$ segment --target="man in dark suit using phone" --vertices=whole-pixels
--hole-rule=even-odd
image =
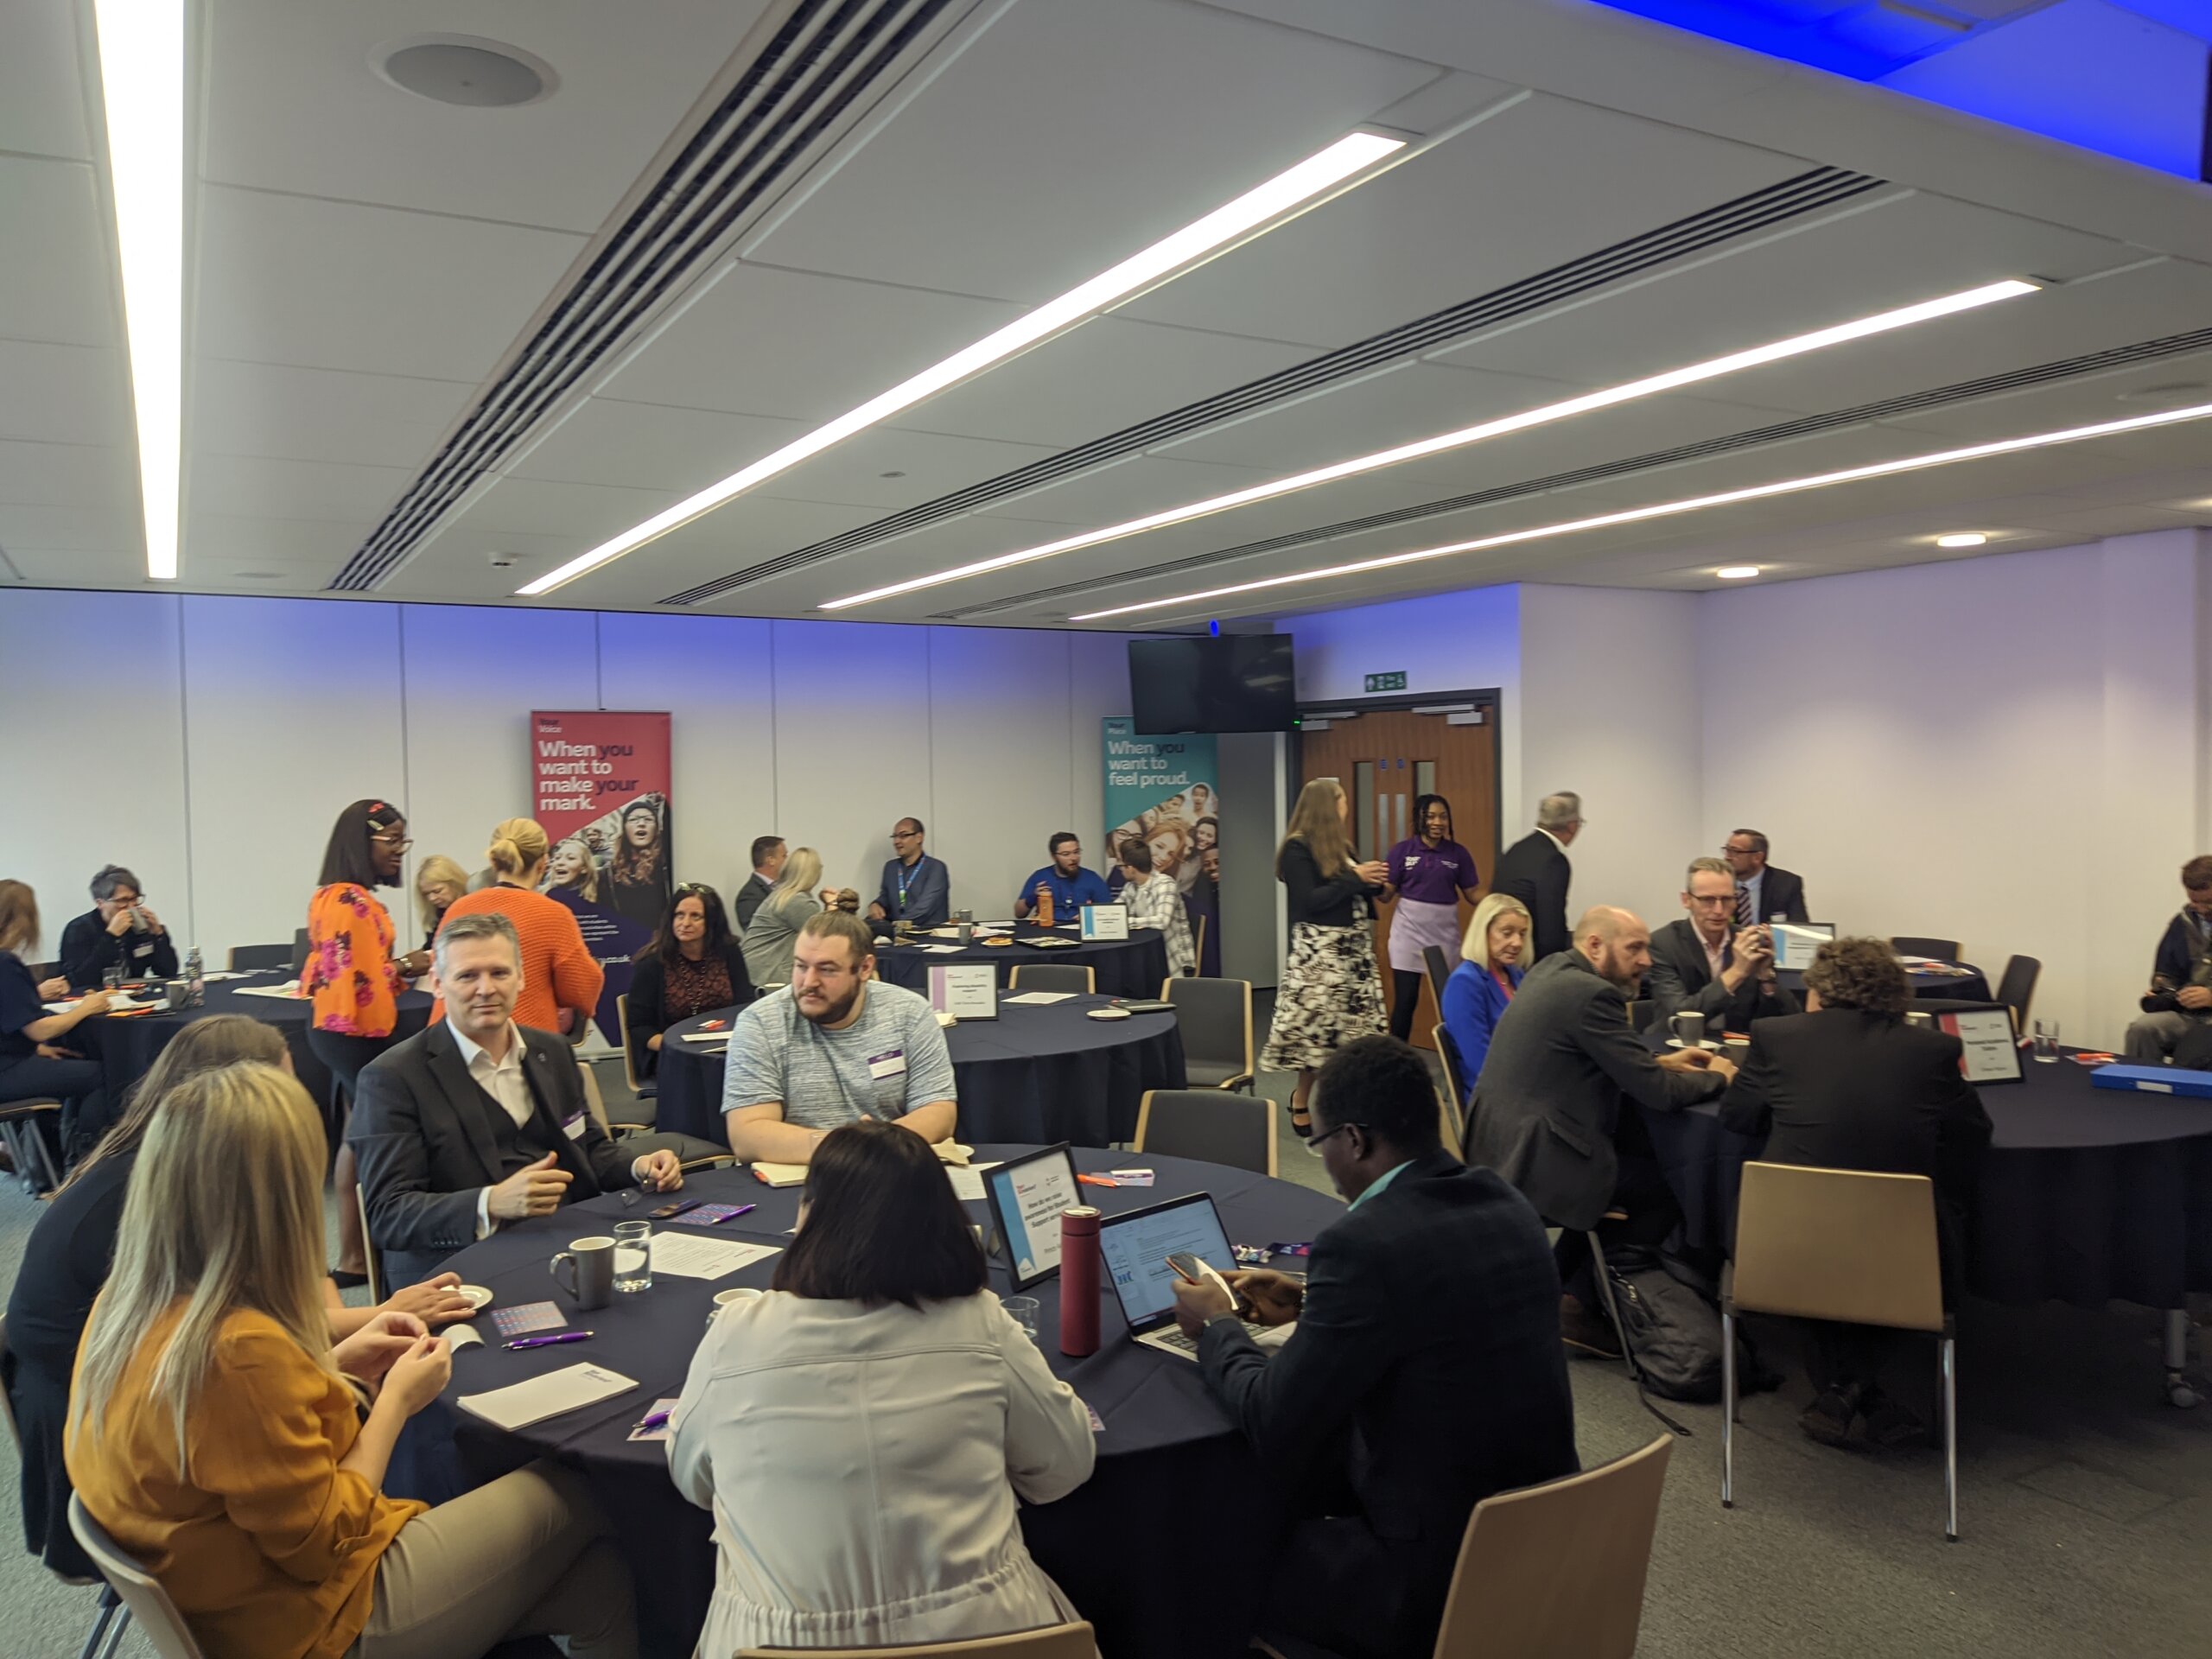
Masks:
[[[447,1019],[385,1052],[363,1069],[347,1138],[355,1151],[370,1236],[392,1286],[408,1286],[435,1272],[448,1256],[512,1221],[551,1213],[564,1203],[636,1185],[655,1192],[682,1186],[677,1154],[662,1147],[639,1155],[613,1143],[588,1115],[575,1056],[565,1039],[515,1025],[512,1014],[523,982],[518,941],[512,921],[496,912],[448,919],[435,940],[435,964]]]
[[[1567,906],[1573,868],[1566,852],[1582,826],[1580,798],[1576,792],[1562,791],[1546,796],[1540,804],[1536,829],[1503,852],[1493,873],[1491,891],[1517,898],[1528,909],[1532,919],[1529,963],[1567,949],[1571,943]]]
[[[1428,1659],[1468,1518],[1482,1497],[1575,1471],[1573,1410],[1560,1344],[1558,1281],[1541,1222],[1528,1203],[1491,1171],[1468,1168],[1440,1145],[1436,1096],[1425,1061],[1404,1043],[1379,1035],[1344,1045],[1320,1069],[1312,1098],[1315,1147],[1350,1209],[1314,1241],[1305,1284],[1269,1270],[1227,1274],[1262,1323],[1297,1326],[1271,1359],[1247,1332],[1222,1287],[1210,1279],[1177,1286],[1179,1325],[1196,1340],[1206,1387],[1290,1494],[1295,1519],[1260,1604],[1262,1635],[1274,1630],[1350,1659]]]
[[[1663,1022],[1678,1011],[1695,1011],[1707,1015],[1709,1037],[1724,1031],[1748,1031],[1752,1020],[1797,1013],[1796,999],[1777,986],[1770,930],[1754,925],[1738,927],[1732,918],[1740,901],[1729,867],[1719,858],[1700,857],[1688,865],[1682,899],[1687,917],[1655,931],[1650,939],[1651,964],[1644,977],[1644,993],[1654,1001],[1656,1019]]]

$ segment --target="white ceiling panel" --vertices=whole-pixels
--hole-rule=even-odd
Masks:
[[[1323,346],[1338,346],[1471,298],[1808,170],[1803,162],[1566,100],[1538,97],[1497,114],[1359,188],[1128,307],[1132,316]]]
[[[107,447],[0,441],[0,503],[20,506],[84,507],[136,501],[134,459],[126,453]]]
[[[595,232],[766,8],[762,0],[654,0],[652,4],[607,5],[596,0],[381,0],[362,6],[301,5],[296,0],[224,0],[211,10],[205,175],[214,182],[588,232]],[[422,35],[459,34],[518,47],[550,64],[560,83],[550,98],[507,108],[453,106],[399,90],[373,68],[394,45]]]
[[[578,550],[628,528],[671,504],[666,493],[535,479],[503,478],[495,480],[442,532],[442,537],[514,531],[563,537],[580,543]],[[478,541],[479,547],[494,545],[491,541]]]
[[[594,397],[584,401],[544,436],[505,469],[510,477],[610,485],[660,493],[664,507],[788,442],[809,429],[798,422]]]
[[[136,501],[102,506],[16,505],[0,503],[0,549],[37,548],[60,552],[96,553],[125,551],[135,560],[143,561],[143,549],[140,514]]]
[[[1071,288],[1312,155],[1436,76],[1428,67],[1170,0],[1027,0],[1006,12],[931,81],[891,128],[850,157],[747,254],[774,264],[1035,304]]]
[[[206,356],[440,379],[481,379],[560,278],[584,244],[582,236],[471,220],[213,187],[201,192],[201,257],[196,346]]]
[[[217,359],[197,363],[193,383],[192,448],[197,455],[227,454],[414,468],[429,454],[474,389],[474,383],[315,369]]]
[[[0,437],[76,444],[111,444],[128,435],[127,371],[119,350],[56,345],[0,339]]]
[[[1072,527],[1094,528],[1264,482],[1270,474],[1254,468],[1189,461],[1139,454],[1007,500],[997,509],[1014,517],[1062,523]]]
[[[193,461],[189,499],[194,510],[242,518],[302,518],[374,524],[395,499],[411,475],[405,469],[232,455],[200,455]]]
[[[105,232],[93,170],[88,165],[0,155],[0,338],[105,346],[117,340]]]
[[[626,400],[789,418],[815,424],[833,418],[1007,324],[1027,308],[1007,302],[734,263],[723,270],[598,389],[601,395]]]
[[[139,552],[112,550],[103,551],[19,545],[0,543],[0,557],[20,572],[26,582],[60,587],[107,588],[137,587],[144,582],[143,558]]]
[[[188,583],[209,573],[226,571],[239,567],[309,566],[331,576],[343,564],[373,526],[374,519],[294,518],[265,513],[245,517],[194,510],[188,518],[182,578]]]
[[[0,149],[81,161],[92,158],[86,106],[86,81],[80,72],[77,40],[76,8],[67,0],[10,0],[5,16],[5,47],[0,50]]]

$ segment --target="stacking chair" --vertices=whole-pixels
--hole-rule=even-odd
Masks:
[[[79,1652],[79,1659],[100,1659],[114,1652],[131,1617],[111,1586],[103,1584],[94,1624]],[[5,1318],[0,1315],[0,1417],[4,1417],[10,1440],[16,1448],[21,1470],[21,1430],[13,1414],[11,1389],[15,1367],[7,1344]],[[77,1586],[89,1581],[65,1577],[63,1581]]]
[[[1929,1332],[1938,1336],[1947,1510],[1946,1540],[1958,1541],[1955,1325],[1944,1305],[1933,1182],[1925,1176],[1834,1170],[1754,1162],[1744,1166],[1733,1262],[1724,1273],[1722,1289],[1724,1382],[1721,1497],[1724,1507],[1733,1507],[1732,1431],[1736,1397],[1734,1320],[1740,1313],[1757,1313]]]
[[[1080,994],[1096,994],[1096,969],[1086,964],[1024,963],[1013,967],[1010,988],[1014,991],[1028,990]]]
[[[2039,977],[2041,963],[2038,959],[2015,954],[2009,958],[1997,991],[1997,1000],[2005,1005],[2012,1013],[2016,1037],[2024,1035],[2031,1030],[2029,1021],[2034,992]]]
[[[1274,1101],[1239,1096],[1216,1090],[1197,1089],[1179,1090],[1147,1090],[1141,1098],[1133,1149],[1222,1164],[1274,1177],[1278,1172]]]
[[[1649,997],[1630,1001],[1628,1008],[1630,1025],[1638,1035],[1647,1033],[1656,1020],[1656,1001]]]
[[[1014,1634],[892,1648],[855,1648],[793,1649],[777,1648],[750,1648],[740,1650],[735,1659],[1094,1659],[1096,1643],[1092,1626],[1087,1623],[1075,1623]]]
[[[282,944],[272,944],[238,945],[230,946],[227,960],[227,969],[233,972],[287,968],[291,964],[293,948]]]
[[[1440,1023],[1432,1027],[1432,1039],[1443,1069],[1446,1089],[1440,1139],[1446,1147],[1464,1159],[1464,1147],[1459,1124],[1467,1096],[1463,1086],[1464,1068],[1455,1041],[1446,1027]]]
[[[1207,914],[1200,913],[1192,918],[1193,973],[1201,974],[1205,971],[1205,949],[1210,918]]]
[[[309,948],[310,939],[309,929],[301,928],[295,931],[289,969],[296,978],[303,973]]]
[[[372,1306],[382,1303],[389,1294],[378,1250],[371,1230],[364,1190],[356,1183],[353,1195],[359,1218],[364,1252],[365,1287]]]
[[[1893,950],[1901,956],[1917,956],[1948,963],[1958,963],[1962,957],[1962,945],[1959,940],[1920,937],[1903,936],[1891,938],[1889,942]]]
[[[0,1141],[6,1145],[19,1178],[29,1191],[50,1192],[60,1186],[61,1177],[39,1121],[51,1114],[58,1122],[62,1108],[59,1101],[46,1097],[13,1102],[0,1106]]]
[[[1450,1586],[1432,1659],[1630,1659],[1637,1648],[1643,1594],[1672,1438],[1663,1434],[1643,1447],[1601,1467],[1484,1499],[1473,1510]],[[1253,1646],[1280,1659],[1303,1659],[1313,1650],[1291,1639],[1268,1637]]]
[[[1247,980],[1224,978],[1171,978],[1163,982],[1161,997],[1175,1005],[1185,1055],[1187,1084],[1195,1088],[1250,1090],[1254,1084],[1255,1052],[1254,1046],[1251,983]]]
[[[1423,947],[1423,958],[1427,976],[1439,1010],[1441,1010],[1446,983],[1453,969],[1441,946],[1430,945]]]
[[[622,1048],[626,1082],[633,1095],[641,1099],[657,1098],[658,1083],[651,1078],[640,1078],[637,1073],[627,1017],[627,993],[622,993],[616,999],[619,1033]]]
[[[68,1518],[73,1533],[146,1637],[158,1659],[206,1659],[205,1654],[190,1632],[176,1606],[158,1581],[124,1552],[88,1513],[79,1497],[72,1493]],[[121,1630],[118,1627],[107,1649],[111,1656],[119,1643]]]

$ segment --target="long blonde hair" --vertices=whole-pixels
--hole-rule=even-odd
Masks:
[[[500,877],[518,880],[549,855],[549,836],[538,822],[529,818],[512,818],[496,825],[486,855],[491,868]]]
[[[1355,864],[1352,848],[1344,821],[1344,792],[1339,780],[1331,776],[1312,779],[1303,786],[1294,807],[1276,862],[1277,878],[1281,876],[1283,851],[1292,841],[1303,841],[1324,880],[1334,878]]]
[[[1463,939],[1461,955],[1465,959],[1487,969],[1489,966],[1488,931],[1495,921],[1502,915],[1516,914],[1534,924],[1529,909],[1521,899],[1502,892],[1487,894],[1476,906]]]
[[[550,856],[556,858],[563,849],[574,848],[582,862],[582,872],[579,879],[560,884],[572,888],[581,895],[586,902],[595,904],[600,901],[599,868],[590,846],[581,836],[569,836],[557,843]],[[548,881],[553,880],[549,868]]]
[[[98,1445],[113,1394],[150,1331],[179,1301],[184,1304],[150,1376],[149,1395],[174,1414],[181,1464],[187,1459],[187,1417],[201,1388],[216,1382],[210,1370],[225,1322],[237,1311],[255,1310],[278,1324],[314,1364],[327,1369],[330,1332],[322,1300],[324,1134],[311,1097],[296,1079],[266,1063],[240,1062],[194,1077],[175,1089],[154,1116],[128,1186],[113,1267],[85,1330],[70,1404],[69,1434]]]
[[[443,855],[433,855],[423,860],[417,870],[414,886],[419,918],[426,936],[435,931],[441,917],[423,891],[426,882],[435,881],[450,885],[459,895],[467,892],[467,874],[454,859]]]
[[[62,1190],[76,1184],[103,1160],[130,1153],[142,1145],[152,1120],[175,1090],[196,1076],[243,1061],[253,1061],[283,1070],[289,1063],[289,1051],[282,1031],[245,1014],[220,1014],[188,1022],[162,1050],[147,1072],[131,1089],[124,1113],[68,1175]]]
[[[776,885],[764,901],[764,905],[779,905],[794,893],[812,896],[822,878],[823,862],[818,852],[808,846],[791,849]]]

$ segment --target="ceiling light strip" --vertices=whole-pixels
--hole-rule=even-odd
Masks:
[[[1664,392],[2038,291],[2039,284],[2018,279],[2005,279],[1670,371],[1112,525],[830,601],[821,610],[841,610],[1060,555],[1319,486],[1357,475]]]
[[[520,588],[520,595],[541,595],[682,525],[841,441],[982,372],[1160,282],[1300,207],[1406,147],[1406,140],[1381,134],[1354,133],[1173,234],[856,408]]]
[[[1650,505],[1329,567],[1075,615],[1068,620],[1084,622],[1198,605],[1231,596],[1292,585],[1333,580],[1453,556],[1700,512],[1737,504],[2212,417],[2212,403],[2163,413],[2000,441]]]
[[[182,404],[186,8],[183,0],[95,0],[94,11],[128,346],[149,578],[171,581],[178,575]]]

